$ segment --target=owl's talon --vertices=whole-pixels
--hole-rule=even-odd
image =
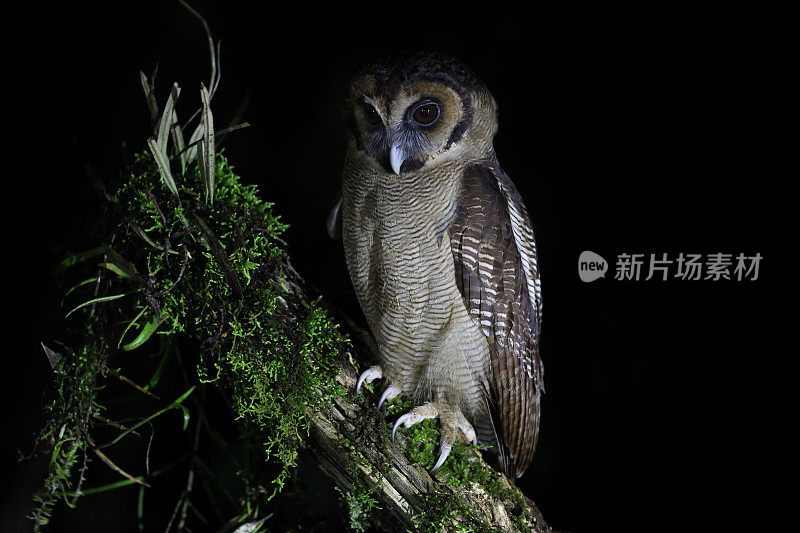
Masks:
[[[412,413],[407,413],[398,418],[398,419],[395,423],[392,430],[392,441],[396,440],[395,439],[395,435],[396,431],[399,426],[400,425],[408,419],[412,417]],[[410,426],[405,426],[408,427]]]
[[[362,373],[358,378],[356,390],[356,394],[360,394],[360,388],[364,382],[370,383],[376,379],[382,378],[382,371],[381,366],[377,365],[371,367]]]
[[[381,397],[379,401],[377,407],[379,411],[385,400],[389,399],[390,400],[394,398],[402,392],[400,389],[393,385],[389,385],[384,392]]]
[[[432,468],[431,473],[435,472],[442,466],[449,455],[452,449],[452,445],[444,441],[442,441],[440,448],[440,455],[434,467]]]

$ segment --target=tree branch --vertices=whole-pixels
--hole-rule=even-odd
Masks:
[[[369,517],[384,531],[404,531],[417,529],[432,530],[432,515],[439,522],[435,530],[455,531],[468,530],[487,531],[552,533],[535,504],[502,474],[493,472],[498,481],[490,491],[476,483],[461,486],[449,484],[447,476],[440,471],[432,475],[424,468],[411,462],[408,454],[400,443],[392,442],[384,415],[375,408],[376,398],[356,396],[355,392],[358,370],[351,361],[341,366],[336,381],[349,392],[346,396],[334,396],[332,404],[322,408],[309,409],[310,431],[304,447],[312,454],[321,470],[328,475],[343,495],[358,489],[378,501]],[[333,311],[343,331],[349,334],[356,358],[361,361],[376,361],[376,348],[371,335],[340,310]],[[290,291],[305,301],[309,301],[308,292],[313,291],[291,265],[288,257],[284,256]],[[485,468],[489,468],[477,450],[468,460],[480,462]]]

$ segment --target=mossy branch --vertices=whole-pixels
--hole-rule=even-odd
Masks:
[[[375,360],[374,343],[370,335],[349,317],[336,311],[334,317],[346,325],[338,327],[337,335],[345,334],[350,341],[341,347],[343,352],[336,360],[335,392],[328,401],[305,408],[309,431],[299,446],[312,454],[318,465],[334,482],[348,511],[351,529],[364,532],[371,522],[386,531],[450,531],[551,532],[535,504],[504,476],[485,463],[478,447],[462,442],[457,443],[445,465],[432,476],[429,471],[438,457],[438,425],[432,419],[408,429],[401,428],[396,442],[392,442],[387,416],[393,420],[408,408],[409,404],[398,399],[390,402],[385,414],[376,409],[377,396],[368,385],[363,394],[356,396],[355,389],[359,368]],[[284,284],[290,301],[305,304],[318,297],[292,266],[289,257],[284,255]],[[289,305],[275,310],[278,315],[285,314],[290,321],[297,311]],[[326,391],[318,389],[319,397],[326,397]]]
[[[391,441],[385,419],[374,408],[375,396],[366,399],[338,396],[331,405],[309,411],[311,430],[307,444],[322,470],[328,474],[342,493],[348,506],[353,529],[362,530],[366,522],[372,521],[385,531],[457,531],[550,532],[534,503],[525,497],[508,479],[485,464],[476,448],[461,443],[447,467],[432,475],[428,472],[436,457],[438,435],[433,422],[427,424],[422,431],[409,432],[396,443]],[[336,378],[350,392],[354,391],[357,375],[352,367],[345,367]],[[420,448],[426,448],[420,455]]]
[[[56,272],[79,279],[65,293],[69,329],[58,349],[42,345],[55,374],[37,447],[50,454],[50,469],[31,516],[37,530],[48,523],[54,504],[60,501],[73,508],[82,496],[130,487],[138,489],[138,521],[142,529],[147,488],[180,468],[187,473],[166,527],[180,530],[195,520],[205,531],[214,520],[227,531],[254,531],[280,508],[276,500],[293,480],[299,454],[308,453],[335,484],[352,530],[365,531],[372,523],[387,531],[550,531],[535,506],[514,485],[483,462],[479,447],[457,442],[446,462],[433,477],[428,473],[436,460],[439,437],[436,421],[429,420],[398,432],[397,442],[391,441],[388,422],[411,406],[399,399],[388,403],[386,415],[377,411],[370,385],[363,396],[354,396],[357,371],[375,358],[371,337],[349,317],[332,314],[292,265],[280,236],[285,227],[253,186],[244,184],[223,154],[216,151],[210,101],[219,77],[212,71],[211,92],[202,87],[201,124],[185,146],[175,108],[180,91],[174,84],[159,121],[158,134],[107,190],[99,247],[63,260]],[[167,412],[181,413],[181,430],[190,436],[183,448],[174,445],[174,457],[150,470],[150,451],[155,433],[170,424]],[[130,473],[119,466],[118,445],[137,437],[145,425],[151,429],[142,474]],[[238,427],[240,443],[234,448],[220,433],[211,414],[215,388]],[[110,483],[86,487],[90,452],[119,477]],[[204,516],[192,502],[200,490],[204,489],[214,516]],[[153,82],[141,75],[150,110],[157,114]],[[124,425],[114,409],[124,403],[126,412],[140,413]],[[126,376],[152,376],[139,384]],[[221,484],[220,473],[234,482]],[[122,392],[109,384],[121,382]]]
[[[185,431],[190,420],[196,420],[195,431],[215,431],[205,420],[205,402],[189,392],[210,382],[224,394],[258,458],[275,466],[267,479],[242,470],[245,485],[254,487],[244,499],[239,522],[262,520],[265,507],[290,478],[303,448],[338,487],[353,530],[364,531],[371,522],[386,530],[449,531],[549,531],[534,505],[518,489],[484,463],[477,447],[458,442],[442,468],[433,477],[428,473],[437,458],[438,428],[433,420],[399,431],[397,442],[391,442],[388,422],[410,406],[399,399],[389,403],[386,415],[375,409],[376,398],[369,385],[361,396],[355,396],[356,375],[375,355],[370,336],[347,316],[337,315],[341,328],[293,266],[278,235],[284,228],[252,186],[243,185],[221,153],[216,159],[217,201],[213,210],[203,200],[200,170],[183,177],[183,202],[177,203],[167,183],[158,179],[158,168],[149,153],[136,158],[143,172],[119,186],[108,211],[112,222],[95,284],[80,282],[69,298],[93,288],[70,315],[82,317],[83,347],[77,350],[45,350],[56,370],[56,397],[48,408],[49,422],[39,442],[52,442],[53,471],[39,499],[40,506],[32,518],[43,525],[59,493],[72,505],[81,493],[87,452],[103,450],[101,459],[128,482],[112,485],[150,484],[152,477],[126,473],[112,460],[113,446],[169,410],[183,410]],[[113,369],[118,354],[151,345],[153,336],[178,340],[183,336],[198,339],[197,378],[191,379],[182,361],[186,391],[175,400],[127,427],[116,424],[118,432],[99,448],[90,435],[98,431],[89,420],[107,420],[99,392],[104,376],[119,378],[128,372]],[[152,401],[178,395],[164,390],[154,393],[174,346],[159,350],[153,377],[144,388],[125,377],[124,384]],[[180,496],[176,509],[183,509],[179,523],[185,520],[188,493]],[[136,340],[121,346],[122,340],[131,329]],[[82,462],[78,483],[72,468]],[[100,492],[106,488],[90,487],[85,493]],[[193,447],[187,457],[200,457]],[[169,254],[182,249],[181,257]]]

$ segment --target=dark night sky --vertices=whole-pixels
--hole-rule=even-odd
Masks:
[[[344,149],[341,107],[348,70],[360,59],[403,49],[435,49],[455,55],[481,75],[500,105],[500,127],[495,146],[501,163],[526,199],[537,237],[545,303],[542,344],[546,381],[540,444],[531,470],[520,482],[554,528],[575,531],[641,531],[755,526],[770,514],[760,508],[766,476],[779,462],[778,403],[783,362],[797,351],[780,345],[778,339],[789,326],[785,235],[790,199],[776,161],[788,146],[774,133],[783,116],[782,33],[766,13],[728,12],[633,2],[587,7],[541,2],[525,13],[493,5],[486,13],[418,6],[379,10],[339,6],[327,10],[299,4],[296,11],[253,12],[248,2],[195,2],[222,41],[223,79],[214,107],[218,123],[225,124],[249,90],[251,102],[244,118],[255,125],[228,139],[226,153],[245,179],[258,184],[291,226],[286,237],[299,269],[336,304],[357,313],[340,246],[324,235],[324,219],[339,185]],[[82,168],[90,164],[101,178],[121,168],[123,140],[131,153],[143,149],[149,123],[137,73],[159,64],[158,97],[163,101],[173,79],[183,87],[182,101],[199,101],[199,84],[209,73],[204,36],[197,22],[171,1],[14,8],[5,20],[3,103],[6,175],[3,248],[11,274],[6,279],[6,369],[4,392],[11,397],[9,450],[28,448],[49,370],[37,342],[57,336],[60,325],[59,293],[47,272],[68,250],[79,250],[98,199]],[[763,255],[758,281],[613,280],[614,260],[619,253],[666,254],[673,259],[681,253]],[[2,523],[10,532],[22,527],[41,464],[10,465],[13,476],[3,487]],[[606,278],[587,285],[576,276],[579,253],[593,249],[613,264]]]

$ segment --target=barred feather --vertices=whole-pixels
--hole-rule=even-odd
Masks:
[[[519,478],[530,464],[537,442],[540,414],[540,397],[543,390],[543,368],[539,353],[538,339],[541,322],[541,293],[535,243],[529,217],[519,194],[514,185],[495,161],[469,166],[464,172],[462,189],[455,217],[450,228],[451,244],[454,260],[456,282],[471,317],[487,338],[491,358],[492,376],[490,383],[490,411],[495,428],[502,466],[507,475]]]

